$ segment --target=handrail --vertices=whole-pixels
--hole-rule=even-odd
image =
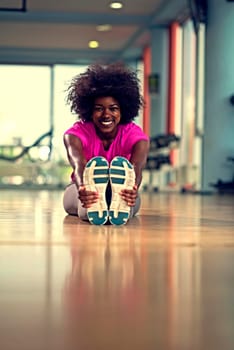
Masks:
[[[30,161],[34,162],[34,160],[30,157],[29,153],[30,149],[39,145],[44,138],[49,137],[50,137],[49,146],[50,152],[49,150],[48,160],[49,160],[51,155],[52,149],[52,143],[53,131],[53,127],[51,130],[46,133],[41,135],[34,143],[29,146],[24,146],[22,150],[18,155],[10,157],[11,156],[0,155],[0,160],[12,161],[13,162],[21,158],[26,154],[28,154]]]

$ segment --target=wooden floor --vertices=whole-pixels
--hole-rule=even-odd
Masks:
[[[78,218],[66,216],[62,207],[62,192],[0,190],[0,350],[170,350],[234,350],[234,196],[215,195],[203,196],[188,194],[142,194],[142,207],[140,215],[123,227],[106,226],[95,226],[82,222]]]

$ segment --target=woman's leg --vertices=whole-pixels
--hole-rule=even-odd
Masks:
[[[139,193],[138,194],[136,199],[136,203],[134,207],[131,207],[129,219],[136,215],[140,208],[141,203],[141,199]]]
[[[76,185],[72,183],[66,187],[64,194],[63,203],[63,204],[65,211],[70,215],[77,215],[83,220],[87,221],[88,219],[87,213],[87,209],[82,207],[80,200],[78,198],[78,193]],[[137,195],[135,207],[129,207],[129,218],[132,218],[139,211],[141,202],[139,194]],[[106,201],[108,209],[109,209],[111,205],[112,195],[112,188],[110,181],[107,185],[106,192]],[[125,158],[121,158],[121,163],[124,159]]]
[[[82,207],[80,200],[78,198],[78,193],[76,185],[73,183],[72,183],[68,185],[65,190],[63,200],[63,206],[65,211],[70,215],[77,215],[83,220],[88,220],[87,213],[87,209]]]

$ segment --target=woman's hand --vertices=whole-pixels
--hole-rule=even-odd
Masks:
[[[92,204],[96,203],[98,200],[99,196],[98,192],[92,191],[87,191],[85,187],[85,186],[81,185],[83,186],[79,186],[78,194],[78,198],[79,198],[81,202],[83,207],[86,208],[90,208]]]
[[[129,190],[130,189],[125,189],[121,190],[120,194],[122,198],[126,201],[129,206],[135,206],[136,202],[137,194],[138,193],[137,189],[138,189],[137,185],[134,185],[133,189]]]

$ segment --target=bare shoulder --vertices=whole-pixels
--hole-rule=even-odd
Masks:
[[[133,148],[136,150],[141,150],[146,152],[146,154],[149,150],[149,140],[145,139],[143,139],[138,141],[137,141],[134,146]]]
[[[72,134],[65,134],[63,138],[65,146],[68,147],[81,147],[81,140],[76,136]]]

